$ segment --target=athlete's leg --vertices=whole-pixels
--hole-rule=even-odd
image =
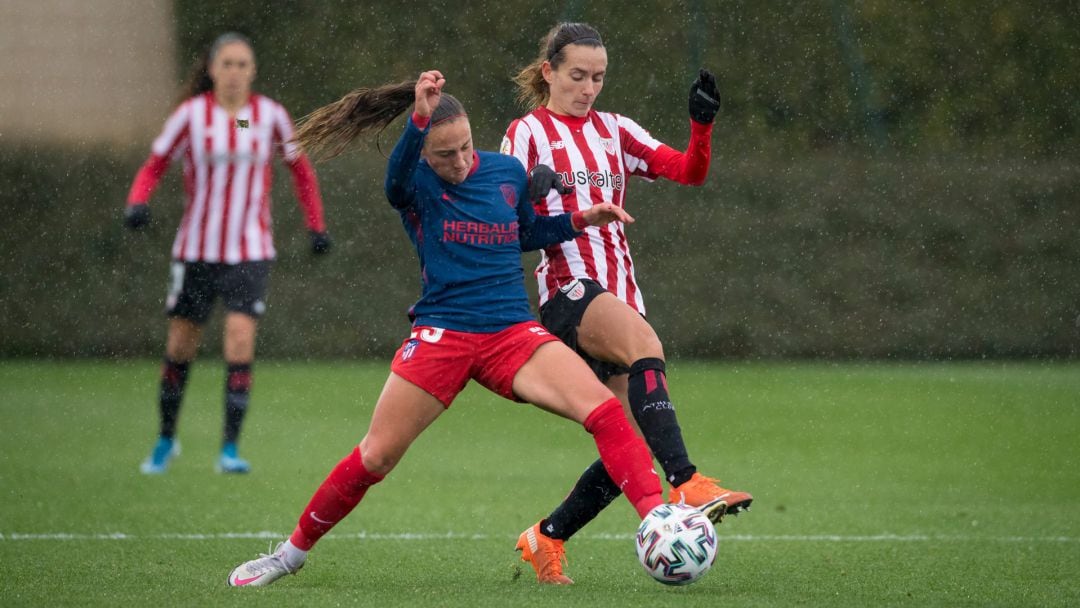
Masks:
[[[267,289],[270,261],[212,265],[212,272],[214,289],[220,296],[226,311],[224,323],[223,353],[226,369],[224,400],[222,449],[216,467],[219,472],[230,473],[247,473],[251,467],[246,460],[239,458],[237,444],[244,420],[249,409],[250,395],[252,384],[258,322],[265,309],[265,296]]]
[[[694,506],[705,507],[710,519],[717,522],[726,513],[737,513],[752,503],[751,494],[721,488],[715,480],[699,474],[689,459],[681,431],[668,391],[665,365],[662,346],[652,327],[636,311],[608,292],[592,299],[582,317],[577,333],[579,349],[599,359],[620,363],[629,367],[627,390],[629,408],[653,454],[660,463],[673,490],[669,498],[672,502],[683,501]]]
[[[646,446],[634,432],[623,411],[621,405],[611,392],[597,380],[585,363],[565,345],[560,342],[548,342],[539,346],[528,361],[520,367],[513,379],[513,391],[517,396],[546,410],[582,423],[593,436],[605,467],[613,481],[624,491],[631,503],[642,517],[662,501],[659,482],[655,475]]]
[[[218,472],[228,473],[247,473],[250,468],[249,462],[238,457],[237,443],[250,400],[250,393],[253,381],[253,367],[258,319],[244,313],[231,311],[226,313],[224,323],[223,352],[226,369],[222,450],[217,465]]]
[[[578,328],[579,347],[600,360],[617,362],[630,367],[628,386],[628,399],[631,413],[638,424],[650,448],[664,470],[666,479],[673,485],[680,485],[689,479],[696,470],[690,462],[674,410],[667,392],[662,344],[651,326],[633,309],[610,293],[605,293],[592,300],[585,312]]]
[[[398,463],[415,439],[445,410],[445,406],[434,397],[417,386],[391,372],[377,403],[367,433],[353,452],[339,463],[319,488],[302,514],[291,540],[299,549],[308,550],[323,535],[348,514],[362,498],[368,487],[384,478]]]
[[[161,474],[165,472],[171,459],[179,453],[179,445],[175,439],[177,423],[191,364],[196,355],[201,335],[201,326],[195,321],[181,317],[172,317],[168,325],[165,354],[160,373],[159,400],[159,434],[149,456],[140,464],[140,471],[145,474]]]
[[[621,491],[611,479],[603,465],[602,461],[598,459],[589,465],[579,478],[571,491],[564,499],[548,516],[539,522],[539,530],[548,538],[563,541],[567,540],[588,523],[620,495]],[[622,403],[628,420],[634,423],[627,401],[627,374],[621,374],[610,377],[605,383]]]
[[[189,319],[181,317],[174,317],[169,320],[166,347],[166,354],[162,369],[159,399],[159,406],[161,422],[160,436],[172,439],[175,434],[178,417],[191,364],[196,356],[202,333],[201,325]]]

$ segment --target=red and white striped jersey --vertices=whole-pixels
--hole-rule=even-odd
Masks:
[[[305,222],[310,230],[321,232],[325,230],[321,197],[311,164],[291,140],[294,134],[292,121],[284,107],[270,98],[253,94],[248,103],[233,116],[215,102],[212,91],[186,100],[168,119],[161,133],[153,142],[151,155],[137,175],[128,197],[128,204],[146,203],[173,158],[182,158],[186,198],[185,209],[172,250],[172,259],[233,264],[248,261],[270,260],[276,257],[271,228],[270,197],[272,178],[271,160],[275,153],[281,154],[292,175],[297,196],[305,213]]]
[[[621,115],[592,110],[584,117],[556,115],[542,106],[510,124],[500,150],[519,159],[528,170],[539,164],[548,165],[559,173],[564,183],[573,187],[572,194],[561,195],[554,191],[536,205],[538,215],[551,215],[588,209],[592,205],[607,202],[624,208],[629,175],[651,180],[661,175],[685,183],[701,183],[708,168],[711,126],[693,122],[691,144],[686,154],[681,153],[658,141],[634,121]],[[577,278],[588,278],[596,281],[641,314],[645,313],[644,301],[636,280],[628,241],[621,222],[613,222],[603,227],[589,227],[575,239],[545,248],[536,271],[540,305],[546,303],[558,288]]]

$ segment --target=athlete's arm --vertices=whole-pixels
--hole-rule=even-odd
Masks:
[[[395,209],[405,209],[413,205],[416,189],[413,177],[421,156],[421,152],[428,129],[429,117],[421,117],[414,113],[406,123],[404,131],[393,149],[388,162],[384,188],[388,200]]]
[[[681,184],[698,186],[703,184],[708,172],[711,158],[711,140],[712,124],[704,124],[691,120],[691,135],[686,151],[680,152],[665,144],[661,144],[646,157],[650,175],[664,177]]]
[[[185,102],[178,107],[166,121],[164,127],[151,146],[151,153],[137,173],[128,194],[126,206],[146,205],[168,167],[172,157],[186,147],[189,141],[188,125],[190,108],[190,102]]]
[[[291,174],[295,195],[303,213],[305,223],[309,231],[313,252],[317,254],[327,253],[331,245],[325,222],[323,202],[317,178],[310,160],[293,141],[295,135],[293,122],[287,111],[282,106],[276,106],[274,115],[274,133],[275,143],[279,146],[285,163]]]
[[[662,143],[650,152],[647,146],[642,146],[640,157],[645,158],[650,176],[662,176],[685,185],[701,185],[706,178],[711,158],[711,136],[713,123],[720,106],[719,94],[714,76],[707,70],[701,68],[697,79],[691,86],[689,94],[689,109],[691,129],[690,141],[685,152],[680,152]]]

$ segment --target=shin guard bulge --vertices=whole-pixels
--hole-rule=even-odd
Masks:
[[[338,463],[316,491],[302,513],[297,526],[289,540],[298,548],[307,552],[324,535],[351,512],[364,496],[369,487],[381,481],[383,477],[367,471],[363,464],[358,446],[347,456]]]
[[[601,459],[612,480],[623,492],[642,518],[654,507],[663,503],[659,479],[652,467],[652,461],[646,445],[636,434],[626,418],[619,400],[613,397],[599,406],[586,418],[584,426],[594,437]]]

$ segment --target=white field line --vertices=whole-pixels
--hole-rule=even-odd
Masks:
[[[1080,537],[1058,536],[994,536],[898,534],[860,535],[719,535],[720,542],[798,542],[821,543],[863,543],[867,542],[894,543],[949,542],[1042,543],[1080,543]],[[253,532],[132,534],[118,532],[104,533],[0,533],[0,541],[93,541],[126,540],[211,540],[256,539],[280,540],[286,538],[287,534],[269,531]],[[413,541],[450,540],[478,541],[493,540],[513,541],[517,536],[449,532],[441,533],[361,533],[328,534],[324,539],[335,540]],[[584,534],[578,537],[587,540],[616,541],[629,541],[635,536],[631,534]]]

